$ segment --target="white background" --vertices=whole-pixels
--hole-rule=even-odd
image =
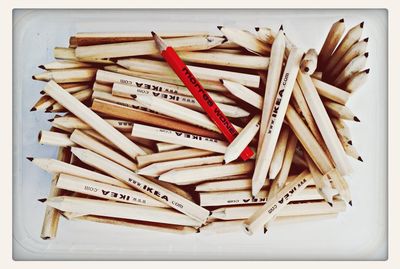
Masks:
[[[318,259],[383,259],[387,256],[387,113],[387,29],[385,12],[368,10],[337,11],[263,10],[223,10],[175,10],[86,11],[15,11],[14,18],[14,212],[14,259],[85,259],[89,258],[106,259]],[[52,115],[28,111],[39,97],[43,83],[31,81],[32,74],[41,72],[37,65],[52,61],[52,50],[54,46],[67,46],[69,36],[80,31],[189,31],[209,31],[217,33],[216,25],[235,26],[251,30],[256,26],[267,26],[276,29],[283,23],[287,35],[299,46],[319,50],[332,23],[344,16],[347,28],[365,20],[364,37],[370,36],[368,48],[369,54],[368,64],[371,68],[369,82],[350,99],[348,106],[361,118],[362,123],[350,123],[354,144],[366,162],[362,163],[349,159],[355,171],[348,179],[353,195],[353,206],[335,220],[272,227],[267,237],[259,234],[251,237],[244,234],[234,234],[207,236],[200,234],[179,236],[84,222],[69,222],[61,220],[57,238],[53,241],[42,241],[39,236],[45,207],[35,200],[48,195],[50,176],[26,160],[25,156],[56,157],[56,148],[38,145],[36,136],[40,129],[49,129],[48,120]]]

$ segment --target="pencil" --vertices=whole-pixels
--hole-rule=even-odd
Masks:
[[[288,140],[281,169],[275,180],[276,181],[279,188],[282,188],[285,184],[289,176],[289,174],[296,148],[298,139],[297,138],[294,134],[291,134]]]
[[[216,156],[212,156],[193,158],[176,160],[164,162],[159,162],[151,164],[139,170],[137,174],[148,176],[157,177],[164,173],[165,173],[173,169],[187,167],[195,167],[204,165],[220,163],[222,164],[223,160],[223,155],[218,155]]]
[[[119,164],[131,170],[136,170],[137,168],[136,164],[132,161],[126,157],[107,146],[106,146],[94,138],[84,133],[78,129],[75,129],[73,133],[71,134],[70,139],[77,144],[82,147],[88,149],[114,161]]]
[[[332,187],[328,177],[320,172],[314,162],[306,152],[305,151],[304,156],[311,174],[313,176],[313,180],[315,183],[317,190],[327,203],[331,206],[333,205],[333,197],[335,194],[334,190]]]
[[[263,103],[263,97],[250,89],[240,84],[232,81],[226,80],[222,80],[221,82],[228,91],[232,94],[238,98],[251,105],[259,109],[262,109]]]
[[[114,62],[108,59],[104,59],[86,58],[80,58],[78,59],[75,54],[75,48],[71,48],[55,47],[53,51],[53,55],[55,59],[62,60],[76,61],[92,63],[103,64],[113,64]]]
[[[183,235],[197,233],[198,230],[195,227],[177,225],[157,223],[125,219],[117,218],[112,218],[100,216],[84,215],[85,216],[80,216],[73,219],[73,220],[88,221],[104,224],[109,224],[119,226],[124,226],[128,228],[131,228],[143,230],[147,230],[153,232],[158,232]]]
[[[270,200],[252,215],[244,221],[244,228],[248,234],[252,234],[256,230],[273,218],[291,201],[303,191],[311,182],[311,176],[307,170],[306,170],[299,174],[293,182],[282,189],[275,197]]]
[[[361,55],[365,53],[367,48],[368,41],[369,37],[359,41],[353,45],[339,61],[335,66],[327,66],[327,71],[325,72],[329,72],[329,78],[333,78],[337,77],[340,73],[350,62],[352,60],[356,57]]]
[[[61,133],[52,131],[41,130],[38,136],[38,140],[39,144],[45,145],[49,145],[63,147],[76,146],[76,144],[72,141],[70,139],[68,134]]]
[[[145,194],[141,192],[130,189],[115,186],[86,179],[81,177],[73,176],[66,174],[60,174],[57,180],[57,187],[61,189],[67,190],[96,197],[108,200],[120,202],[125,203],[156,207],[169,208],[169,206],[164,204]]]
[[[77,58],[108,58],[125,57],[134,56],[149,55],[158,53],[158,50],[153,40],[146,40],[148,41],[127,42],[96,45],[76,47],[75,54]],[[225,39],[220,37],[206,36],[208,37],[200,36],[191,37],[171,38],[167,41],[178,50],[187,50],[192,51],[209,49],[223,43]]]
[[[328,64],[329,59],[334,51],[342,36],[345,30],[344,18],[339,20],[332,25],[328,34],[326,38],[318,56],[318,68],[316,69],[323,71],[326,67],[327,62]]]
[[[48,120],[50,121],[54,124],[55,123],[59,126],[64,126],[65,128],[72,129],[80,129],[87,130],[92,129],[90,125],[87,124],[78,118],[78,117],[67,115],[66,116],[56,117],[54,119]],[[133,124],[133,122],[129,121],[121,120],[117,120],[104,118],[104,120],[118,130],[124,132],[131,132]]]
[[[112,91],[113,96],[117,96],[126,97],[132,98],[131,95],[140,95],[151,96],[156,98],[165,100],[187,108],[201,112],[205,112],[201,106],[195,98],[191,97],[185,96],[169,93],[161,93],[157,91],[148,90],[140,88],[122,85],[123,84],[114,84]],[[226,116],[236,118],[245,117],[249,115],[249,112],[239,107],[221,103],[215,101],[218,106],[221,110]],[[107,94],[106,92],[101,94]]]
[[[345,121],[339,118],[332,117],[331,120],[334,127],[338,135],[338,137],[343,137],[351,146],[352,144],[352,142],[350,130]]]
[[[363,160],[362,158],[357,151],[353,145],[348,143],[349,142],[341,133],[337,132],[340,142],[341,142],[345,152],[346,152],[347,155],[359,161],[363,162]]]
[[[197,149],[191,148],[186,148],[188,149],[183,149],[171,151],[155,153],[146,155],[137,156],[137,161],[139,169],[140,168],[142,168],[153,163],[157,163],[167,161],[179,160],[181,159],[201,157],[208,156],[215,154],[214,152]]]
[[[325,202],[313,201],[308,201],[296,203],[290,203],[280,211],[277,217],[283,217],[309,215],[331,214],[345,211],[346,205],[343,201],[335,200],[332,207],[327,205]],[[257,205],[252,205],[248,206],[240,206],[222,207],[212,211],[211,217],[221,220],[234,220],[245,219],[249,217],[257,211],[257,210],[263,206]]]
[[[290,127],[297,137],[305,149],[317,166],[322,173],[324,174],[328,172],[334,168],[322,147],[319,144],[309,129],[299,116],[291,105],[289,105],[286,114],[286,118]]]
[[[196,66],[191,65],[187,65],[187,66],[198,80],[204,80],[218,82],[223,79],[234,81],[242,84],[249,87],[258,87],[260,82],[259,76],[249,74],[230,71]],[[117,61],[117,64],[121,66],[130,70],[139,72],[166,75],[177,77],[177,76],[167,63],[159,61],[145,59],[133,58],[128,59],[122,59]]]
[[[292,48],[282,76],[282,80],[279,87],[277,95],[275,99],[273,109],[266,129],[266,133],[263,138],[260,150],[258,150],[257,160],[253,176],[253,187],[252,191],[254,196],[257,194],[266,179],[267,173],[270,168],[272,157],[274,151],[289,102],[296,79],[297,74],[299,70],[299,66],[303,52],[296,48]]]
[[[350,62],[342,71],[336,78],[332,84],[340,86],[346,83],[351,77],[353,75],[357,73],[363,69],[365,67],[367,59],[369,55],[369,53],[368,52],[356,57],[350,61]]]
[[[251,172],[254,167],[254,161],[246,161],[248,162],[243,162],[227,164],[225,165],[221,164],[217,164],[205,165],[197,167],[192,167],[180,168],[174,169],[160,175],[159,180],[168,182],[173,183],[179,185],[186,185],[193,184],[208,180],[217,180],[218,178],[239,175],[243,175]]]
[[[164,203],[194,219],[203,223],[206,221],[209,215],[209,211],[203,208],[170,190],[155,183],[133,172],[114,162],[86,149],[72,148],[71,151],[83,162],[100,170],[122,181],[144,193]]]
[[[197,192],[209,192],[228,191],[249,190],[251,190],[251,178],[239,178],[235,179],[231,179],[215,181],[200,183],[196,185],[195,190]],[[264,188],[268,186],[269,186],[270,182],[271,181],[266,181],[263,187]]]
[[[256,35],[257,39],[268,44],[272,45],[276,36],[276,32],[275,34],[272,29],[268,27],[255,27]]]
[[[257,152],[260,153],[264,137],[267,131],[267,127],[272,113],[273,107],[279,87],[279,83],[281,74],[282,66],[284,58],[285,44],[282,26],[281,28],[276,39],[275,39],[271,49],[270,64],[268,70],[268,74],[265,87],[264,97],[262,109],[261,120],[258,145]]]
[[[63,173],[63,174],[67,174],[92,180],[103,183],[109,184],[120,187],[127,188],[131,188],[130,186],[114,178],[85,168],[62,161],[53,159],[41,158],[30,158],[33,164],[37,165],[40,168],[46,171],[55,175]]]
[[[227,146],[227,142],[225,141],[215,139],[182,132],[178,132],[173,130],[154,127],[138,124],[134,124],[132,131],[132,136],[137,137],[144,138],[157,141],[176,144],[188,147],[221,153],[225,153]]]
[[[339,61],[354,44],[359,41],[360,38],[362,34],[364,23],[365,22],[361,22],[361,23],[355,26],[349,30],[343,38],[338,46],[332,55],[330,55],[328,62],[326,62],[327,66],[335,66]]]
[[[80,32],[70,37],[70,43],[73,47],[80,46],[88,46],[92,45],[105,44],[126,42],[141,41],[148,40],[152,40],[152,35],[149,33],[122,32],[121,32]],[[170,33],[161,33],[160,35],[166,38],[188,37],[191,36],[206,36],[209,34],[206,32],[180,32],[178,33],[172,32]]]
[[[355,116],[351,110],[347,107],[343,105],[334,102],[328,101],[324,101],[326,102],[323,102],[325,107],[328,112],[329,113],[335,117],[347,120],[351,120],[353,121],[360,122],[359,118]]]
[[[316,50],[314,49],[309,49],[304,56],[301,62],[300,68],[303,73],[308,74],[310,75],[314,73],[317,67],[318,55]]]
[[[335,86],[327,83],[319,79],[313,78],[311,78],[317,90],[319,95],[328,99],[336,102],[343,105],[347,103],[348,99],[350,98],[350,94],[346,91]]]
[[[163,128],[170,128],[174,130],[184,132],[191,133],[197,135],[209,137],[221,140],[222,136],[216,132],[210,131],[206,129],[184,122],[167,117],[146,112],[131,108],[126,107],[108,102],[94,99],[92,105],[91,109],[99,113],[103,113],[109,116],[132,121],[151,125]]]
[[[308,75],[304,75],[300,72],[298,75],[298,81],[304,96],[318,126],[322,136],[339,172],[343,175],[345,175],[351,172],[351,168],[346,158],[345,153],[336,134],[336,133],[328,115],[311,79]]]
[[[56,61],[52,62],[37,66],[39,67],[39,68],[47,70],[69,69],[78,68],[91,67],[91,64],[86,63],[77,61]]]
[[[343,87],[345,90],[351,93],[352,93],[359,89],[367,80],[370,69],[366,69],[366,70],[361,71],[352,75],[347,81]]]
[[[92,88],[91,87],[90,83],[80,82],[78,83],[59,83],[59,87],[60,85],[63,89],[71,94],[75,93],[82,90],[88,89]],[[44,96],[48,96],[43,90],[39,92]]]
[[[212,192],[203,192],[199,193],[200,199],[200,205],[209,207],[214,206],[222,206],[245,205],[263,204],[268,205],[272,201],[277,201],[277,199],[281,200],[282,196],[278,192],[278,196],[275,196],[268,201],[268,197],[269,190],[260,190],[258,197],[252,197],[250,190],[246,190],[242,191],[234,191]],[[300,201],[321,200],[321,195],[317,191],[316,187],[310,187],[308,188],[302,189],[298,192],[294,192],[298,194],[292,201]],[[289,184],[282,190],[293,185]]]
[[[285,154],[289,136],[289,128],[284,125],[283,125],[280,132],[276,145],[272,158],[270,167],[269,172],[269,179],[273,180],[277,176],[281,169],[283,162]]]
[[[252,140],[256,135],[259,129],[260,125],[260,115],[255,115],[249,122],[246,126],[233,141],[229,144],[224,153],[224,161],[226,164],[231,162],[237,159],[243,151],[250,143]]]
[[[85,82],[89,82],[94,80],[97,69],[95,68],[78,68],[76,69],[69,69],[55,70],[49,71],[39,74],[33,75],[32,77],[34,80],[47,81],[53,80],[58,83],[62,83]]]
[[[218,25],[218,29],[226,36],[228,40],[233,42],[244,48],[249,51],[260,55],[267,55],[270,53],[271,49],[268,45],[262,42],[256,38],[256,36],[251,33],[250,32],[239,29],[229,27],[219,26]]]
[[[86,89],[74,93],[70,95],[73,97],[77,100],[81,102],[83,102],[89,99],[93,92],[91,89]],[[63,112],[68,111],[58,102],[56,102],[51,105],[52,106],[47,107],[45,111],[46,113]]]
[[[48,198],[45,202],[46,205],[50,206],[62,211],[78,213],[83,213],[86,215],[95,215],[118,218],[130,219],[155,222],[191,226],[200,226],[201,223],[185,215],[166,208],[152,207],[108,201],[67,196],[57,196],[59,197]]]
[[[337,170],[338,169],[333,169],[327,173],[327,175],[330,179],[334,188],[338,191],[341,199],[345,201],[351,206],[352,206],[352,200],[350,190],[348,184],[346,180]]]
[[[45,90],[50,96],[67,109],[89,125],[95,130],[105,137],[117,146],[121,150],[129,156],[133,158],[140,154],[145,154],[145,152],[106,122],[100,117],[95,113],[76,99],[73,96],[66,92],[53,81],[51,81],[46,84]]]
[[[184,146],[175,144],[159,142],[160,143],[156,143],[157,151],[160,152],[170,151],[180,149],[185,148]]]
[[[57,233],[60,214],[58,210],[51,207],[47,206],[46,207],[42,224],[40,236],[43,240],[51,240],[56,238]],[[71,155],[70,150],[64,147],[59,147],[57,155],[57,160],[61,162],[69,162]],[[51,181],[50,185],[50,189],[48,197],[53,197],[61,195],[64,192],[56,187],[56,175],[53,175]],[[33,161],[32,157],[28,159]]]

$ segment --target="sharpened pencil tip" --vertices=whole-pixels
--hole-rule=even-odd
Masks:
[[[362,41],[367,42],[369,41],[369,37],[366,38]]]
[[[42,199],[38,199],[38,201],[43,203],[47,201],[47,199],[45,198],[40,198]]]
[[[224,84],[224,80],[223,79],[219,79],[219,81],[223,84]]]
[[[348,143],[349,145],[353,145],[352,140],[349,140]]]
[[[137,97],[137,95],[133,94],[130,96],[134,99],[138,98]]]
[[[365,52],[367,53],[364,53],[364,55],[367,59],[369,55],[369,52]]]
[[[38,68],[43,69],[45,70],[45,66],[43,65],[39,65]]]
[[[363,162],[363,160],[361,156],[360,155],[357,159],[362,162]]]
[[[32,79],[35,80],[36,80],[36,78],[33,74]]]
[[[199,227],[196,231],[196,233],[200,233],[200,229]]]
[[[30,110],[32,113],[32,111],[36,111],[37,109],[34,107],[33,106]]]
[[[52,106],[48,107],[45,111],[45,113],[51,113],[51,111],[53,107]]]
[[[156,35],[157,34],[153,31],[151,31],[152,36],[155,37]]]
[[[332,207],[333,207],[333,203],[331,202],[326,202]]]
[[[360,23],[360,28],[363,28],[364,24],[364,21]]]
[[[42,90],[39,92],[41,95],[45,94],[45,92],[46,91]]]
[[[228,39],[225,35],[223,36],[224,40],[223,39],[222,44],[228,42]]]
[[[264,229],[264,234],[266,234],[268,230],[265,226]]]
[[[255,27],[255,31],[257,31],[258,32],[260,28],[261,27]]]
[[[213,215],[212,214],[212,211],[209,211],[209,216]]]
[[[220,31],[223,27],[224,26],[217,26],[217,27]]]
[[[309,68],[307,67],[305,67],[304,70],[306,73],[309,72]]]
[[[360,122],[360,119],[356,116],[353,117],[354,121],[359,122]]]
[[[25,158],[32,162],[34,158],[32,157],[27,157]]]
[[[281,31],[283,31],[283,25],[281,25],[279,29]]]
[[[350,201],[348,202],[350,206],[354,206],[353,205],[352,201]]]
[[[366,74],[369,74],[370,70],[369,68],[364,71]]]
[[[338,21],[343,23],[344,22],[344,18],[343,18]]]
[[[50,119],[48,119],[49,122],[53,122],[54,120],[54,118]]]

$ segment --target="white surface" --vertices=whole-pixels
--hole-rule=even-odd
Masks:
[[[188,260],[192,259],[257,260],[337,260],[365,260],[386,259],[387,254],[387,19],[385,10],[311,10],[223,10],[141,10],[108,11],[100,10],[86,11],[40,10],[32,11],[16,10],[14,14],[14,108],[14,259],[151,259]],[[57,238],[52,241],[44,241],[39,238],[45,207],[35,200],[48,195],[50,175],[26,161],[25,156],[56,157],[56,148],[37,144],[37,133],[42,129],[48,129],[50,125],[47,119],[53,115],[40,112],[29,112],[44,84],[31,79],[32,74],[42,72],[36,66],[53,60],[52,49],[56,46],[67,46],[69,36],[77,32],[92,31],[207,31],[218,33],[217,25],[236,26],[253,31],[253,26],[267,26],[276,29],[283,23],[286,32],[293,42],[305,48],[313,47],[319,50],[332,23],[343,17],[345,18],[347,29],[360,22],[365,21],[363,37],[370,37],[368,47],[369,54],[368,65],[371,69],[369,80],[365,86],[351,98],[348,105],[360,119],[361,123],[349,122],[354,143],[364,160],[364,164],[348,158],[355,171],[348,178],[352,193],[354,206],[334,220],[276,226],[271,229],[267,236],[239,234],[211,235],[199,234],[180,236],[86,222],[74,222],[61,219]]]

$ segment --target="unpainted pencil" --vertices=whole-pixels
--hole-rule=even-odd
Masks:
[[[74,93],[70,95],[73,96],[77,100],[81,102],[83,102],[89,99],[91,96],[93,92],[91,89],[86,89]],[[63,105],[58,102],[56,102],[51,105],[52,106],[47,107],[45,112],[48,113],[60,112],[64,112],[68,110],[63,106]]]
[[[350,120],[358,122],[360,121],[358,117],[355,116],[351,110],[347,107],[343,105],[334,102],[328,101],[324,101],[326,102],[323,102],[325,107],[329,113],[335,117],[347,120]]]
[[[334,79],[333,84],[335,85],[342,86],[355,74],[362,70],[366,65],[367,59],[369,55],[369,53],[368,52],[358,56],[351,60],[338,76]]]
[[[361,71],[352,75],[347,81],[343,87],[345,90],[351,93],[352,93],[359,89],[367,80],[370,69],[366,69],[366,70]]]
[[[49,145],[62,147],[75,146],[76,144],[72,141],[70,139],[68,134],[61,133],[57,132],[42,130],[41,130],[38,135],[38,140],[39,144],[45,145]]]
[[[55,47],[53,51],[53,55],[55,59],[64,60],[76,61],[92,63],[105,64],[114,64],[114,62],[108,59],[104,59],[84,58],[80,58],[78,59],[75,54],[75,48],[71,48]]]
[[[180,149],[185,148],[184,146],[175,144],[160,142],[155,144],[158,152],[170,151]]]
[[[150,109],[149,109],[130,97],[131,98],[127,98],[114,95],[111,93],[99,91],[94,91],[92,94],[92,99],[102,100],[131,108],[140,110],[156,114],[158,114],[159,113]]]
[[[304,56],[301,63],[300,68],[303,73],[308,74],[310,75],[314,73],[317,67],[318,55],[316,50],[314,49],[309,49]]]
[[[250,89],[238,83],[232,81],[226,80],[221,80],[222,83],[230,93],[247,103],[259,109],[262,109],[263,103],[263,97]]]
[[[319,79],[317,79],[313,77],[312,80],[317,90],[319,95],[328,99],[334,101],[343,105],[347,102],[350,96],[350,94],[346,91],[335,86],[327,83]]]
[[[269,179],[275,179],[281,169],[285,155],[287,145],[289,136],[289,128],[285,125],[283,125],[280,132],[275,149],[273,154],[269,171],[268,176],[269,174]]]
[[[245,178],[241,177],[243,178],[228,179],[215,181],[206,182],[197,184],[195,190],[197,192],[211,192],[226,191],[251,190],[251,178]],[[265,188],[270,185],[270,181],[268,179],[264,184],[262,188],[262,189]]]
[[[76,69],[69,69],[55,70],[49,71],[39,74],[33,75],[32,78],[36,80],[44,81],[48,81],[53,80],[58,83],[86,82],[93,81],[95,77],[97,69],[95,68],[78,68]]]
[[[39,68],[47,70],[69,69],[76,68],[90,67],[92,66],[91,64],[77,61],[56,61],[52,62],[37,66],[39,67]]]

